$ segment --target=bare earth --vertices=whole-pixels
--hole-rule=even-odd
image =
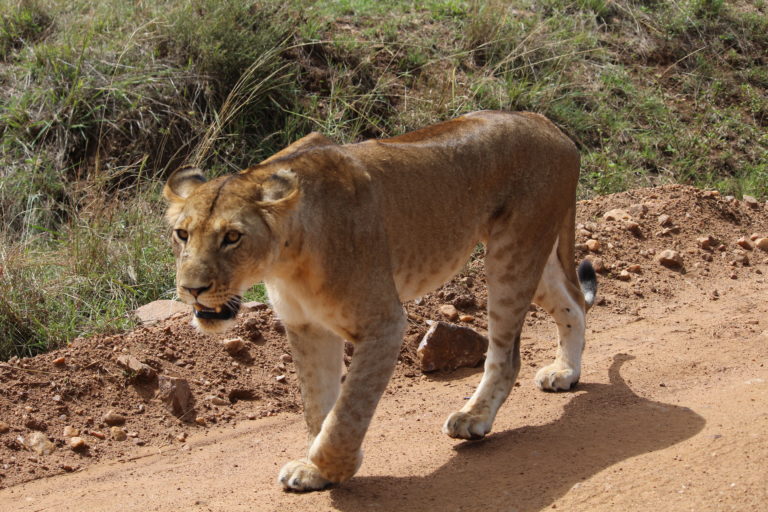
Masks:
[[[293,365],[279,358],[289,350],[269,310],[247,313],[237,333],[249,343],[245,353],[232,357],[213,339],[194,334],[183,317],[123,335],[80,340],[61,351],[0,366],[0,420],[10,427],[0,438],[0,511],[124,511],[128,510],[257,511],[371,510],[456,511],[620,510],[687,511],[764,510],[768,501],[768,310],[765,274],[768,270],[768,252],[739,248],[738,238],[768,235],[768,210],[681,186],[632,191],[580,203],[578,243],[594,238],[602,244],[598,254],[581,250],[580,256],[601,257],[608,269],[598,277],[600,302],[588,315],[587,347],[581,382],[573,392],[555,394],[538,391],[532,381],[535,370],[553,357],[555,329],[542,311],[532,311],[523,334],[523,371],[486,440],[460,443],[439,433],[442,421],[468,398],[481,378],[479,367],[450,373],[422,375],[415,360],[415,345],[440,304],[451,303],[475,318],[463,324],[485,332],[482,258],[473,261],[459,277],[418,304],[407,304],[411,324],[398,368],[365,440],[365,462],[354,480],[323,492],[302,495],[283,492],[275,482],[281,464],[304,455],[305,433]],[[162,373],[189,379],[201,424],[177,421],[153,397],[153,386],[134,382],[114,364],[117,355],[130,352]],[[110,408],[125,415],[129,440],[100,439],[92,433],[110,432],[100,419]],[[43,431],[57,447],[52,455],[38,455],[25,449],[23,441],[34,430]],[[622,221],[603,220],[605,211],[644,204],[648,211],[634,210],[635,234]],[[61,431],[66,424],[80,428],[89,446],[86,452],[71,452]],[[684,269],[670,270],[656,263],[655,255],[668,248],[681,252]],[[712,250],[700,248],[696,238],[710,235],[719,241]],[[619,272],[640,265],[625,282]],[[231,403],[217,406],[210,397],[226,398]],[[670,215],[667,226],[658,225],[661,214]],[[65,365],[53,365],[53,360],[64,355]]]

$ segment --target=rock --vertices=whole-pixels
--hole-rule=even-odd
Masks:
[[[755,242],[755,246],[760,249],[764,251],[768,251],[768,238],[758,238]]]
[[[106,435],[102,432],[98,431],[91,431],[88,433],[92,436],[97,438],[98,439],[102,440],[106,439]]]
[[[259,343],[265,341],[260,329],[260,323],[258,318],[253,317],[247,319],[243,324],[244,330],[245,328],[247,338],[254,343]]]
[[[215,405],[222,406],[227,406],[231,405],[231,402],[227,400],[217,396],[209,396],[207,398],[209,402]]]
[[[453,321],[457,320],[459,316],[459,312],[453,304],[444,304],[439,306],[439,310],[441,314],[449,320]]]
[[[714,199],[720,196],[720,192],[716,190],[711,190],[707,191],[702,191],[700,195],[704,198],[710,199]]]
[[[46,422],[42,420],[32,417],[27,417],[24,423],[24,426],[31,430],[41,431],[42,432],[47,430],[48,426]]]
[[[86,440],[81,437],[76,436],[69,439],[68,443],[70,448],[74,451],[84,450],[87,446]]]
[[[632,278],[631,277],[630,273],[626,270],[622,270],[618,275],[618,279],[622,281],[628,281]]]
[[[629,213],[632,217],[637,218],[642,218],[648,212],[648,207],[644,204],[634,204],[629,207]]]
[[[642,231],[639,224],[637,222],[631,221],[627,221],[624,225],[625,229],[631,233],[636,236],[640,236],[642,235]]]
[[[132,355],[124,354],[117,357],[117,364],[128,371],[133,374],[133,377],[139,380],[151,380],[155,378],[156,374],[155,370]]]
[[[476,302],[474,296],[466,294],[468,295],[459,295],[450,302],[458,309],[464,310],[476,307]]]
[[[123,425],[126,421],[126,417],[110,409],[102,418],[105,423],[110,426]]]
[[[62,357],[59,357],[53,360],[52,363],[55,366],[64,366],[66,361],[66,359],[63,355]]]
[[[753,250],[754,248],[754,244],[748,239],[744,237],[742,237],[737,240],[736,244],[740,246],[742,248],[746,250]]]
[[[420,342],[417,353],[422,371],[426,372],[440,370],[454,370],[460,367],[474,367],[483,360],[488,344],[488,339],[469,328],[454,325],[444,322],[434,322]]]
[[[127,434],[121,427],[117,426],[113,426],[110,430],[111,438],[116,441],[123,441],[127,439]]]
[[[5,433],[6,433],[10,430],[10,426],[7,423],[0,421],[0,434]]]
[[[268,309],[268,305],[264,303],[256,301],[250,301],[242,304],[241,309],[248,311],[260,311]]]
[[[659,226],[666,226],[670,224],[671,223],[671,219],[669,215],[666,214],[662,214],[658,216],[657,221]]]
[[[194,401],[189,384],[186,379],[176,377],[161,375],[158,379],[159,386],[156,397],[163,403],[168,411],[178,418],[187,421],[191,421],[195,418],[194,411]]]
[[[284,383],[286,380],[286,376],[283,374],[282,374],[275,377],[275,380],[280,383]]]
[[[759,207],[759,203],[755,197],[747,195],[744,195],[743,198],[744,203],[749,207],[755,209]]]
[[[25,445],[32,451],[40,455],[50,455],[55,450],[55,446],[43,432],[34,432],[29,435],[25,441]]]
[[[75,437],[80,435],[80,430],[70,425],[68,425],[64,427],[63,432],[63,436],[66,437]]]
[[[700,248],[704,250],[712,250],[717,244],[717,240],[709,234],[708,236],[704,237],[697,238],[697,243]]]
[[[237,337],[229,339],[223,341],[222,344],[227,352],[231,355],[234,355],[243,350],[245,344],[242,338]]]
[[[282,354],[280,357],[281,362],[286,363],[286,364],[289,363],[293,362],[293,359],[291,355],[287,354]]]
[[[603,217],[605,220],[612,221],[626,220],[630,220],[631,218],[630,214],[626,211],[622,209],[612,209],[604,214]]]
[[[640,274],[641,272],[641,266],[637,264],[632,264],[627,267],[626,270],[631,273]]]
[[[187,313],[191,312],[191,307],[179,301],[171,300],[157,300],[140,307],[133,312],[143,325],[151,325],[165,320],[178,313]]]
[[[601,245],[599,241],[594,239],[589,239],[591,240],[587,240],[586,244],[585,244],[588,250],[592,252],[597,252],[601,249]]]
[[[683,261],[682,257],[679,252],[674,250],[668,249],[663,251],[658,255],[657,260],[660,264],[666,267],[671,268],[679,268],[683,266]]]
[[[471,315],[461,315],[460,314],[459,319],[462,322],[469,323],[474,322],[475,318]]]
[[[596,273],[605,273],[607,270],[605,263],[603,259],[598,257],[596,257],[591,259],[592,265]]]

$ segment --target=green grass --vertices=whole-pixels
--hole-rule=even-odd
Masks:
[[[0,265],[4,287],[0,302],[0,359],[47,350],[89,333],[121,330],[133,324],[127,312],[146,301],[173,296],[173,268],[158,191],[165,175],[182,163],[194,162],[217,174],[237,170],[263,158],[313,129],[343,142],[394,135],[477,109],[533,110],[553,118],[577,143],[583,155],[581,197],[670,182],[688,183],[736,195],[768,196],[768,7],[765,2],[586,0],[393,0],[306,0],[272,1],[210,0],[139,2],[79,0],[0,0]],[[248,300],[264,300],[263,285],[247,293]]]

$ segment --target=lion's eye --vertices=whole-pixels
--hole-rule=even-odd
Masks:
[[[177,229],[176,231],[175,229],[176,236],[182,241],[187,241],[189,235],[187,231],[182,229]]]
[[[241,233],[240,233],[236,231],[228,231],[225,236],[223,241],[225,245],[229,244],[233,244],[239,241],[241,237]]]

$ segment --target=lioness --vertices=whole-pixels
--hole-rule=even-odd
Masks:
[[[308,458],[287,463],[279,473],[279,481],[287,490],[310,491],[350,479],[362,464],[362,439],[395,366],[406,324],[402,303],[437,288],[461,269],[479,241],[485,242],[488,295],[489,343],[484,375],[472,399],[446,420],[442,430],[452,438],[477,439],[487,434],[520,369],[520,333],[529,304],[533,301],[554,316],[560,336],[555,362],[539,370],[535,378],[540,389],[567,390],[579,380],[586,311],[594,299],[595,273],[587,262],[580,267],[583,292],[573,266],[575,198],[580,159],[574,144],[552,123],[538,114],[482,111],[393,138],[341,145],[313,132],[260,164],[238,173],[207,182],[198,168],[181,168],[170,177],[164,189],[177,264],[177,283],[179,298],[194,307],[196,325],[204,331],[222,331],[234,321],[244,291],[263,279],[273,306],[285,325],[299,376],[309,437]],[[344,339],[355,344],[354,357],[342,386]]]

